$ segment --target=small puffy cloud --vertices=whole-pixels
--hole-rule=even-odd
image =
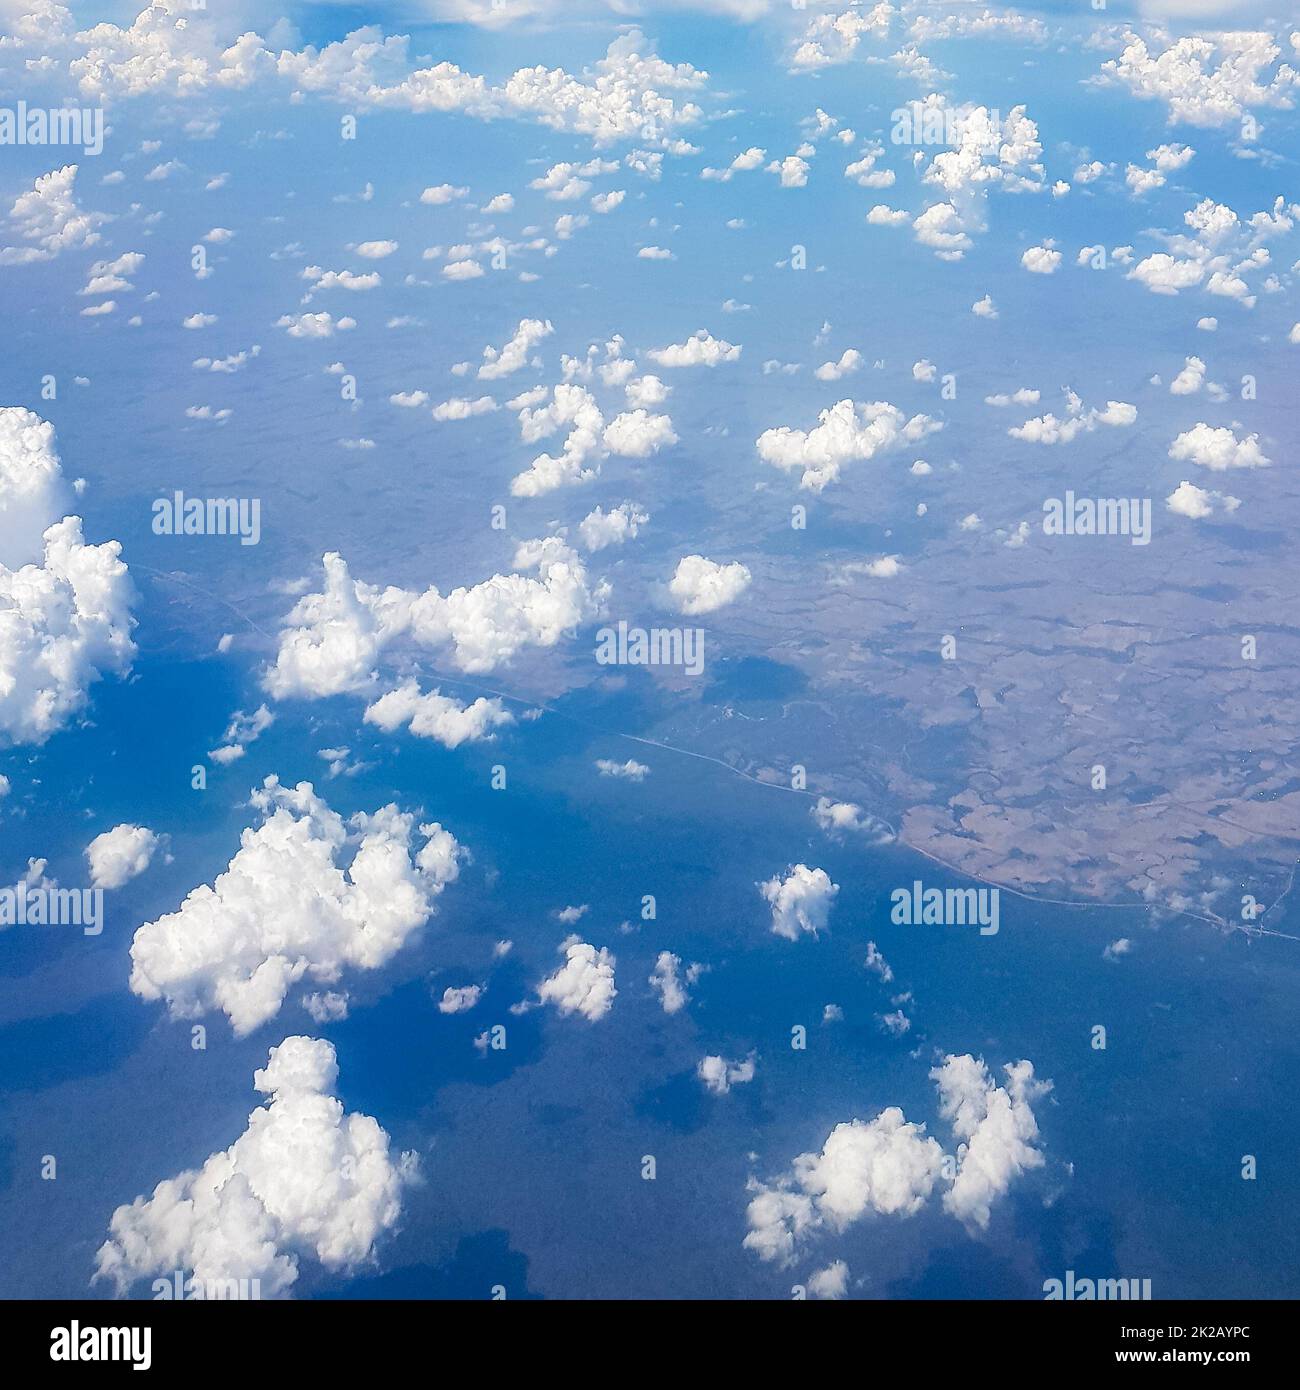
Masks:
[[[1052,274],[1058,269],[1062,261],[1062,253],[1047,246],[1034,246],[1024,252],[1021,259],[1021,264],[1032,273],[1041,274]]]
[[[630,759],[621,763],[610,759],[599,759],[594,763],[601,776],[637,782],[643,781],[650,771],[649,766]]]
[[[894,972],[874,942],[869,940],[867,944],[867,952],[863,962],[864,967],[877,975],[883,984],[890,984],[894,978]]]
[[[313,1021],[319,1025],[341,1021],[347,1018],[349,1013],[349,995],[345,992],[324,991],[305,994],[301,1001],[304,1008]]]
[[[880,226],[899,226],[909,221],[910,215],[906,210],[893,209],[883,204],[879,204],[872,207],[866,216],[866,220],[869,225]]]
[[[668,398],[670,390],[658,376],[649,374],[629,380],[626,385],[625,391],[629,405],[635,408],[652,408],[661,404]]]
[[[605,513],[598,505],[579,525],[579,537],[582,545],[589,551],[594,552],[633,539],[639,534],[640,528],[649,522],[649,513],[635,503],[625,502]]]
[[[276,1015],[291,987],[303,979],[333,985],[345,969],[374,969],[386,963],[433,914],[436,897],[458,876],[462,850],[453,837],[436,823],[418,826],[423,843],[413,852],[416,818],[391,804],[371,814],[359,813],[345,823],[304,781],[292,790],[270,776],[250,799],[263,818],[260,826],[244,830],[239,851],[212,885],[195,887],[176,911],[139,927],[132,942],[130,989],[144,1000],[164,1000],[173,1018],[193,1019],[217,1009],[226,1013],[237,1036],[244,1036]]]
[[[543,192],[548,199],[554,201],[575,201],[585,195],[592,188],[588,178],[600,173],[612,172],[618,168],[617,164],[594,159],[587,166],[569,162],[562,162],[550,167],[545,174],[531,181],[528,187]]]
[[[820,796],[817,801],[810,809],[813,820],[822,831],[830,835],[857,834],[868,835],[879,844],[893,839],[892,833],[885,824],[854,803],[836,802],[825,796]]]
[[[218,747],[210,751],[207,756],[212,761],[224,766],[243,757],[247,746],[253,742],[274,722],[274,717],[264,703],[250,714],[239,709],[232,715]]]
[[[847,1295],[849,1274],[848,1265],[842,1260],[838,1260],[810,1275],[805,1283],[809,1296],[819,1300],[841,1300]]]
[[[863,361],[862,355],[858,350],[850,348],[844,351],[838,361],[825,363],[818,367],[814,374],[818,380],[829,381],[839,380],[845,376],[856,372],[861,368]]]
[[[86,285],[78,292],[78,296],[95,296],[133,291],[134,287],[130,279],[139,269],[145,259],[144,253],[126,252],[112,260],[95,261],[90,267]],[[215,229],[204,238],[210,240],[219,229]]]
[[[655,966],[647,981],[657,995],[664,1012],[671,1015],[680,1011],[690,1002],[687,986],[694,984],[706,967],[693,962],[683,973],[683,959],[668,951],[662,951],[657,956]]]
[[[326,271],[321,266],[311,265],[304,268],[299,277],[310,282],[312,286],[312,292],[337,288],[352,292],[365,292],[379,287],[382,283],[382,277],[378,271],[359,274],[350,270],[334,271]]]
[[[700,555],[688,555],[680,560],[667,588],[681,613],[692,616],[713,612],[734,601],[747,589],[751,580],[750,571],[740,562],[721,564]]]
[[[1128,274],[1128,278],[1137,280],[1154,293],[1172,296],[1201,283],[1205,276],[1206,270],[1202,261],[1195,259],[1180,259],[1168,253],[1162,252],[1150,255],[1137,264]]]
[[[290,337],[301,339],[318,339],[332,337],[336,331],[346,331],[356,327],[356,320],[346,316],[335,320],[329,312],[323,311],[318,313],[304,313],[300,315],[284,315],[276,321],[276,326],[284,328]]]
[[[469,190],[467,186],[455,186],[448,183],[427,187],[420,194],[420,202],[427,205],[444,205],[468,195]]]
[[[658,452],[661,448],[678,442],[670,417],[663,415],[654,415],[642,408],[617,415],[605,429],[602,438],[605,447],[618,456],[633,458],[646,458]]]
[[[899,555],[884,555],[870,561],[852,564],[845,567],[850,573],[863,575],[870,578],[895,578],[902,572],[903,568]]]
[[[1231,513],[1240,505],[1240,500],[1216,491],[1202,489],[1184,479],[1166,501],[1167,508],[1174,514],[1197,520],[1211,516],[1219,509]]]
[[[819,424],[808,432],[783,426],[765,431],[756,442],[757,452],[765,462],[788,471],[799,471],[801,488],[818,492],[839,479],[845,463],[868,460],[881,453],[924,438],[942,426],[923,414],[907,418],[901,410],[886,402],[857,403],[847,398],[819,412]]]
[[[1177,395],[1194,394],[1200,390],[1206,374],[1206,366],[1203,360],[1194,356],[1190,356],[1185,359],[1185,365],[1170,384],[1170,393]]]
[[[715,338],[704,329],[700,329],[683,343],[670,345],[661,349],[651,350],[647,355],[660,366],[668,368],[678,368],[696,366],[714,367],[723,362],[731,362],[738,359],[742,351],[741,347]]]
[[[1239,440],[1228,427],[1214,428],[1202,422],[1177,436],[1169,448],[1169,457],[1181,461],[1190,461],[1213,471],[1223,471],[1242,468],[1246,469],[1269,466],[1270,462],[1259,447],[1257,433]]]
[[[801,932],[815,937],[826,928],[829,913],[839,889],[823,869],[812,869],[801,863],[791,867],[783,880],[779,874],[758,886],[763,897],[772,907],[772,932],[790,941],[798,940]]]
[[[844,171],[844,176],[854,180],[861,186],[867,188],[884,188],[893,186],[896,180],[896,176],[893,170],[876,168],[876,163],[883,153],[883,147],[873,146],[866,151],[860,159],[849,164]]]
[[[483,364],[478,368],[477,377],[482,380],[497,380],[512,374],[527,365],[534,347],[553,333],[553,325],[549,320],[521,319],[511,339],[500,349],[490,346],[483,348]]]
[[[774,160],[766,166],[766,171],[778,175],[782,188],[801,188],[807,185],[810,166],[807,160],[797,155],[790,155],[780,160]]]
[[[468,419],[481,415],[495,412],[498,408],[494,398],[485,395],[477,398],[454,397],[433,407],[431,411],[432,418],[437,422],[458,421]]]
[[[483,993],[483,988],[475,983],[464,987],[446,987],[438,1004],[439,1011],[445,1014],[454,1014],[469,1011],[477,1005]]]
[[[1136,407],[1127,402],[1108,401],[1104,409],[1086,408],[1075,392],[1066,390],[1067,414],[1063,419],[1051,413],[1025,421],[1022,425],[1009,428],[1008,435],[1026,442],[1047,446],[1071,443],[1079,434],[1092,432],[1099,426],[1118,428],[1131,426],[1137,419]],[[991,403],[997,403],[996,398],[990,398]]]
[[[269,1099],[250,1115],[247,1128],[229,1149],[213,1154],[200,1166],[160,1182],[151,1195],[118,1207],[110,1220],[109,1237],[97,1252],[95,1278],[110,1280],[122,1296],[139,1280],[183,1270],[200,1282],[258,1279],[262,1297],[286,1297],[299,1275],[299,1260],[308,1255],[332,1272],[346,1274],[371,1262],[378,1240],[398,1224],[404,1188],[416,1178],[417,1160],[412,1152],[393,1158],[388,1135],[372,1116],[346,1111],[336,1094],[338,1071],[335,1049],[328,1042],[296,1035],[271,1048],[266,1067],[254,1073],[254,1086]]]
[[[991,297],[987,294],[972,305],[972,313],[980,317],[994,319],[998,318],[998,312]]]
[[[560,950],[565,957],[565,964],[536,988],[539,1002],[554,1004],[562,1015],[577,1013],[594,1023],[610,1012],[617,993],[614,975],[616,960],[606,947],[598,949],[574,936],[562,943]]]
[[[706,167],[701,171],[701,179],[723,182],[729,182],[736,173],[753,171],[761,167],[766,156],[766,150],[759,147],[751,147],[734,158],[729,165],[722,169]]]
[[[719,1055],[707,1055],[698,1062],[697,1075],[707,1090],[716,1095],[726,1095],[734,1085],[752,1082],[756,1071],[755,1055],[751,1053],[744,1061],[730,1061]]]
[[[393,254],[398,249],[399,243],[394,240],[373,240],[357,244],[354,249],[356,254],[366,259],[383,259]]]
[[[951,261],[961,260],[974,244],[961,215],[953,203],[944,201],[930,206],[913,220],[912,227],[918,242],[933,249],[939,259]]]
[[[84,851],[90,868],[92,886],[109,890],[118,888],[145,871],[149,866],[159,843],[159,837],[147,827],[122,823],[94,838]]]
[[[488,740],[494,737],[493,730],[513,723],[514,719],[499,699],[480,697],[467,706],[435,689],[421,695],[417,682],[411,679],[382,696],[366,708],[363,721],[390,733],[406,725],[414,736],[433,740],[448,748],[455,748],[464,743]]]

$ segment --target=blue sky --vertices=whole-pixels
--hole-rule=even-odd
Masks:
[[[1263,7],[665,4],[218,7],[186,13],[26,2],[0,8],[0,107],[102,112],[104,147],[0,145],[0,286],[11,343],[0,374],[0,883],[37,895],[102,890],[105,928],[0,926],[0,1218],[11,1235],[4,1294],[151,1298],[155,1279],[256,1280],[259,1297],[1039,1297],[1052,1278],[1150,1277],[1158,1297],[1293,1295],[1295,870],[1294,433],[1298,35]],[[915,884],[999,894],[996,933],[956,920],[898,922],[892,895]],[[1044,506],[1064,496],[1148,506],[1151,537],[1045,532]],[[701,639],[704,669],[598,661],[600,631],[616,625]],[[257,505],[258,534],[158,534],[157,509],[176,496]],[[933,117],[938,139],[894,139],[901,112]]]

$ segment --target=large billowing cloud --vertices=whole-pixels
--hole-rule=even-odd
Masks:
[[[346,1111],[334,1092],[339,1078],[335,1050],[329,1042],[293,1035],[271,1049],[267,1066],[254,1073],[254,1086],[269,1100],[250,1114],[246,1130],[228,1149],[211,1155],[199,1168],[184,1171],[112,1213],[109,1238],[98,1250],[95,1278],[111,1280],[121,1296],[138,1280],[160,1275],[170,1281],[177,1270],[201,1282],[258,1279],[262,1298],[284,1297],[298,1278],[300,1257],[312,1257],[331,1272],[346,1273],[372,1262],[377,1240],[399,1222],[404,1187],[417,1176],[415,1153],[392,1156],[388,1134],[372,1116]]]
[[[660,59],[640,32],[633,30],[619,36],[589,72],[577,77],[561,68],[521,67],[499,87],[444,60],[420,69],[413,66],[408,35],[384,35],[377,26],[363,27],[324,47],[276,51],[254,31],[234,37],[231,26],[221,29],[219,15],[187,10],[179,15],[159,5],[142,11],[129,27],[105,22],[77,34],[69,68],[84,99],[100,102],[149,95],[170,99],[212,96],[269,82],[279,91],[315,95],[359,109],[386,108],[417,112],[461,112],[481,118],[510,117],[533,120],[557,130],[588,136],[598,145],[624,139],[674,148],[682,131],[702,121],[702,108],[683,96],[704,89],[708,73]]]
[[[1275,67],[1282,51],[1267,32],[1240,31],[1180,37],[1161,51],[1152,54],[1145,40],[1129,31],[1121,57],[1103,63],[1101,80],[1121,83],[1140,99],[1163,101],[1167,105],[1170,123],[1182,122],[1199,127],[1218,127],[1238,122],[1247,110],[1261,107],[1292,108],[1300,77],[1286,62]]]
[[[972,235],[985,231],[988,193],[995,188],[1011,193],[1044,192],[1046,185],[1038,127],[1023,105],[1014,106],[1005,117],[987,107],[968,104],[951,105],[943,94],[934,92],[902,111],[915,128],[908,135],[911,144],[932,124],[943,129],[945,147],[930,160],[921,177],[923,182],[940,190],[943,198],[924,209],[912,222],[917,242],[932,248],[939,260],[960,261],[973,246]]]
[[[948,1164],[939,1141],[926,1135],[924,1125],[908,1122],[900,1108],[888,1106],[868,1122],[856,1119],[835,1126],[819,1153],[803,1153],[770,1184],[751,1179],[746,1246],[765,1260],[789,1263],[809,1237],[826,1231],[839,1232],[868,1215],[909,1217],[922,1209],[936,1189],[943,1187],[943,1208],[969,1226],[986,1228],[993,1202],[1008,1191],[1015,1177],[1044,1163],[1031,1103],[1049,1092],[1051,1083],[1037,1080],[1030,1061],[1006,1065],[1007,1086],[996,1086],[983,1061],[968,1055],[949,1055],[929,1073],[939,1089],[939,1110],[959,1144]]]
[[[16,567],[39,560],[43,552],[42,538],[45,530],[65,514],[70,491],[66,486],[56,449],[54,426],[27,409],[16,407],[0,408],[0,564]]]
[[[178,910],[139,927],[132,945],[130,987],[141,999],[165,1000],[173,1018],[194,1018],[216,1009],[226,1013],[237,1035],[244,1036],[276,1015],[290,989],[301,980],[331,985],[348,969],[375,969],[387,963],[431,916],[443,887],[457,878],[462,850],[452,835],[436,823],[418,825],[423,843],[413,852],[417,818],[390,805],[344,822],[305,782],[290,790],[272,776],[250,798],[264,819],[261,825],[242,832],[240,849],[214,884],[195,887]]]
[[[264,685],[277,699],[326,696],[365,688],[384,649],[398,637],[408,636],[421,646],[446,649],[462,671],[479,673],[493,670],[527,646],[550,647],[586,619],[595,615],[609,593],[607,584],[590,584],[582,558],[556,537],[522,544],[515,555],[515,570],[537,570],[537,577],[500,573],[474,586],[457,588],[445,596],[434,586],[420,593],[391,587],[382,589],[351,578],[345,561],[336,552],[324,556],[324,591],[303,597],[288,617],[274,665],[265,673]]]
[[[869,1122],[855,1120],[835,1126],[820,1152],[799,1154],[788,1171],[771,1185],[751,1183],[754,1194],[747,1211],[749,1230],[743,1244],[764,1260],[791,1261],[801,1240],[824,1227],[838,1232],[867,1214],[913,1216],[927,1201],[940,1175],[943,1153],[938,1141],[925,1135],[924,1126],[907,1122],[901,1109],[889,1106]]]
[[[949,1123],[957,1144],[958,1171],[943,1199],[944,1209],[965,1222],[984,1229],[989,1223],[992,1203],[1010,1188],[1012,1180],[1028,1169],[1043,1166],[1043,1155],[1035,1145],[1039,1132],[1031,1104],[1050,1090],[1050,1083],[1036,1080],[1032,1063],[1024,1060],[1005,1065],[1006,1086],[996,1085],[983,1061],[968,1055],[949,1055],[930,1074],[940,1090],[940,1115]]]
[[[135,595],[116,541],[87,546],[79,516],[59,516],[65,497],[52,426],[22,407],[0,409],[0,743],[43,743],[85,707],[88,687],[105,673],[126,674],[136,651],[130,636],[135,623],[129,610]]]
[[[9,226],[21,244],[0,248],[0,266],[24,265],[51,260],[63,252],[93,246],[102,239],[98,229],[106,219],[103,215],[84,211],[77,203],[75,188],[78,165],[68,165],[36,178],[32,189],[17,196],[9,212]]]
[[[1171,297],[1198,288],[1213,296],[1235,301],[1246,309],[1252,309],[1258,301],[1258,289],[1246,278],[1269,271],[1272,261],[1266,242],[1292,232],[1300,207],[1278,196],[1271,206],[1247,217],[1206,197],[1184,213],[1182,225],[1188,230],[1157,234],[1168,249],[1147,255],[1128,272],[1127,278],[1138,281],[1153,293]],[[1267,277],[1263,284],[1267,293],[1273,281]],[[1084,252],[1080,252],[1080,264],[1084,264]]]

